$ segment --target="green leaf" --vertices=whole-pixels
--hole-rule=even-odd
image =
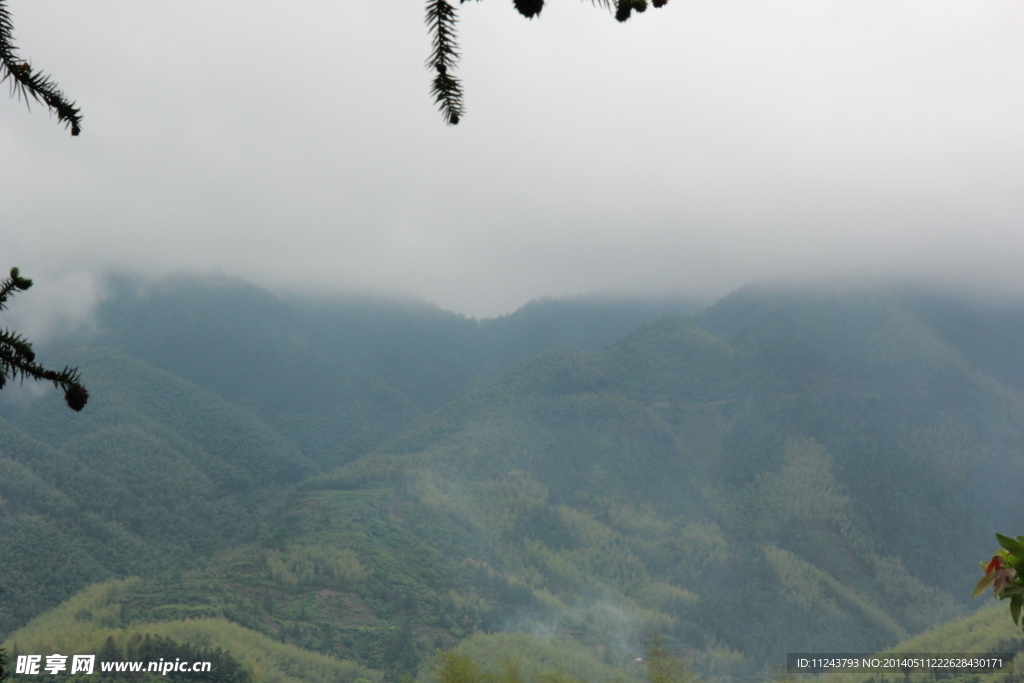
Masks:
[[[974,589],[972,597],[977,597],[986,591],[992,584],[994,580],[993,574],[987,574],[979,580]]]
[[[1020,569],[1024,568],[1024,557],[1020,557],[1015,555],[1008,555],[1004,560],[1004,564],[1005,564],[1016,569]]]
[[[1017,556],[1024,557],[1024,543],[1012,538],[996,533],[995,535],[1001,547],[1013,554]]]
[[[1015,625],[1019,625],[1020,621],[1022,602],[1023,601],[1022,596],[1018,594],[1011,599],[1010,606],[1010,612]]]

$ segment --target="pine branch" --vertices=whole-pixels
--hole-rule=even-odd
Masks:
[[[52,382],[55,387],[64,390],[66,403],[72,410],[79,411],[87,404],[89,393],[81,384],[78,368],[66,367],[60,371],[49,370],[35,362],[35,355],[30,342],[14,331],[0,328],[0,390],[5,386],[7,379],[27,378]],[[29,289],[32,285],[32,281],[21,276],[18,268],[12,268],[9,277],[0,281],[0,310],[4,310],[7,299],[16,292]]]
[[[432,38],[432,53],[426,64],[427,68],[436,70],[436,75],[431,86],[431,94],[449,125],[457,125],[464,112],[462,87],[460,81],[451,74],[459,60],[456,25],[457,21],[456,9],[445,0],[427,0],[426,23]]]
[[[9,357],[15,360],[31,363],[35,360],[35,354],[30,343],[25,339],[13,331],[5,329],[0,329],[0,358],[5,358]]]
[[[28,289],[33,285],[32,280],[22,277],[18,268],[11,268],[10,277],[0,280],[0,310],[4,310],[7,299],[16,291],[24,291]]]
[[[5,0],[0,0],[0,82],[10,81],[11,95],[23,99],[28,107],[30,98],[45,105],[57,115],[58,123],[63,122],[66,128],[70,127],[71,136],[80,135],[82,117],[79,109],[73,102],[69,102],[64,94],[50,78],[40,70],[34,70],[29,63],[18,57],[13,41],[13,25]]]
[[[457,125],[464,113],[462,82],[451,74],[459,60],[456,26],[457,22],[456,9],[446,0],[427,0],[426,22],[432,39],[432,53],[426,64],[427,68],[436,71],[430,91],[448,125]],[[592,6],[601,8],[613,13],[616,19],[621,22],[628,20],[633,12],[641,13],[647,9],[648,0],[590,0]],[[529,19],[538,16],[543,8],[545,0],[512,0],[518,12]],[[656,8],[664,7],[669,0],[650,0],[650,4]],[[459,0],[460,5],[469,0]]]

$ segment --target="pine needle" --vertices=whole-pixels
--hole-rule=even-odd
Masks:
[[[9,81],[12,95],[30,105],[30,99],[47,106],[51,112],[56,114],[59,123],[63,122],[66,128],[70,127],[71,136],[80,135],[82,117],[79,108],[70,102],[49,76],[40,70],[35,70],[29,62],[20,58],[13,43],[13,25],[5,0],[0,0],[0,82]]]
[[[427,0],[426,23],[432,39],[432,53],[426,64],[427,68],[437,71],[430,92],[449,125],[457,125],[464,112],[463,93],[460,81],[451,74],[460,59],[457,42],[457,10],[445,0]]]

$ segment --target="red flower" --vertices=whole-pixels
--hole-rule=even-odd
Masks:
[[[986,577],[991,576],[994,593],[997,597],[1015,577],[1016,571],[1014,568],[1005,566],[1002,557],[995,555],[986,568]]]

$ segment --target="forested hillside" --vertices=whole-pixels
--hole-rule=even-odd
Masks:
[[[596,348],[667,310],[693,310],[693,303],[587,299],[537,301],[506,317],[478,322],[420,302],[361,297],[285,302],[250,284],[225,278],[192,279],[181,277],[154,283],[112,279],[113,294],[99,310],[95,333],[59,338],[39,347],[48,357],[80,366],[94,395],[88,413],[71,416],[50,396],[11,403],[6,392],[0,425],[0,493],[5,499],[0,530],[10,552],[0,553],[0,633],[6,633],[94,581],[172,567],[192,568],[219,550],[257,539],[261,515],[272,514],[274,502],[291,484],[365,454],[406,425],[446,401],[473,376],[565,342]]]
[[[766,679],[789,651],[878,651],[967,612],[979,561],[992,551],[992,531],[1017,534],[1024,521],[1013,494],[1024,482],[1024,394],[1021,381],[1024,307],[900,290],[815,293],[746,287],[696,315],[660,314],[668,303],[541,301],[503,319],[476,322],[419,304],[362,301],[286,303],[252,287],[175,282],[144,291],[128,286],[102,312],[103,328],[87,348],[64,341],[60,352],[81,365],[95,400],[81,417],[60,410],[53,396],[6,410],[1,432],[4,540],[15,552],[2,556],[6,633],[90,583],[104,581],[10,637],[25,651],[53,647],[56,632],[82,651],[148,634],[224,648],[260,680],[321,680],[265,673],[307,656],[349,662],[343,678],[428,674],[433,654],[453,647],[496,666],[503,651],[542,671],[559,669],[587,680],[636,677],[645,642],[655,630],[706,679]]]
[[[416,417],[430,413],[451,399],[470,379],[558,346],[570,345],[585,349],[602,348],[639,326],[667,313],[694,313],[702,307],[689,300],[583,297],[533,301],[510,315],[477,321],[417,300],[364,295],[317,299],[306,296],[282,299],[242,281],[224,278],[194,279],[178,277],[153,284],[117,278],[110,282],[114,293],[99,310],[100,336],[91,343],[115,348],[249,408],[295,442],[309,456],[328,469],[367,452]]]
[[[0,624],[8,631],[44,609],[51,607],[91,582],[110,577],[146,573],[170,566],[188,566],[220,550],[253,539],[259,527],[259,511],[283,492],[288,483],[302,481],[318,469],[292,445],[243,408],[227,402],[187,382],[114,351],[78,349],[74,355],[94,388],[92,409],[72,419],[49,397],[14,412],[15,424],[0,420],[0,455],[4,462],[0,482],[4,505],[1,521],[6,552],[0,554],[0,573],[5,591]]]

